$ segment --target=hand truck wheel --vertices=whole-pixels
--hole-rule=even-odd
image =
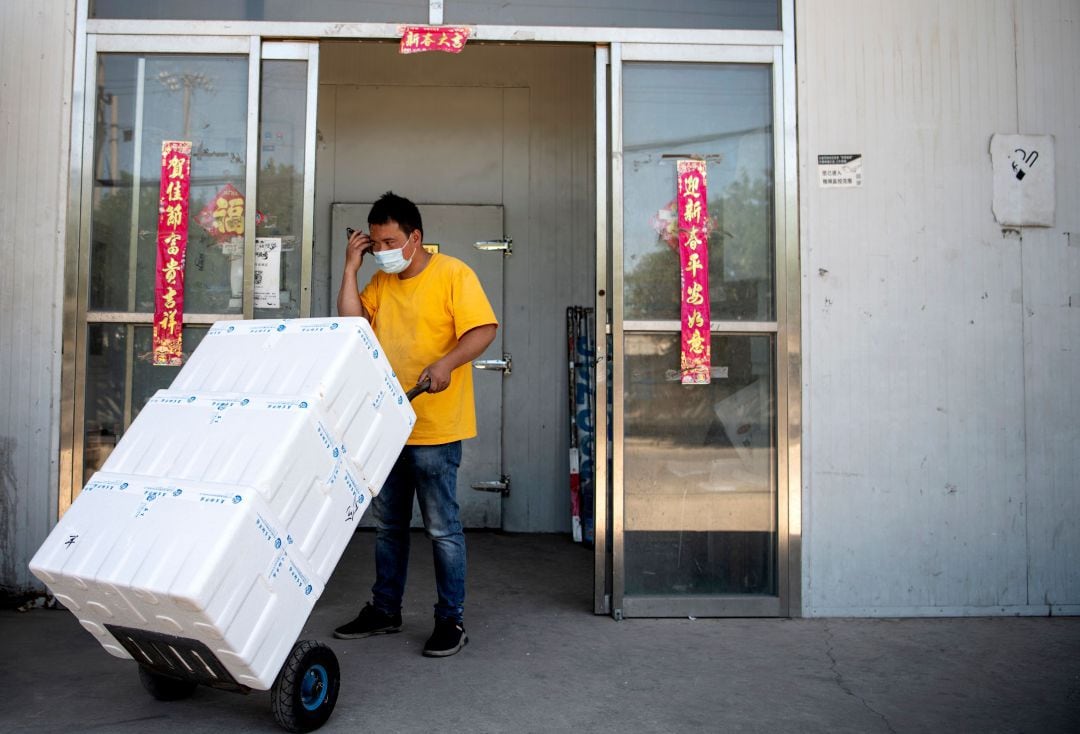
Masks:
[[[289,732],[309,732],[319,728],[328,720],[335,706],[340,684],[340,670],[336,656],[327,645],[306,639],[295,644],[278,674],[271,689],[271,709],[278,724]]]

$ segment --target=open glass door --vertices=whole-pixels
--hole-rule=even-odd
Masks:
[[[783,56],[781,47],[713,47],[613,44],[611,54],[613,427],[611,612],[616,616],[773,616],[789,614],[788,509],[788,363],[786,183]],[[711,310],[711,384],[683,385],[680,380],[681,288],[676,217],[676,160],[704,160],[707,176],[709,299]]]
[[[233,318],[283,318],[309,313],[317,44],[262,44],[258,37],[165,37],[89,35],[88,39],[80,163],[73,170],[81,179],[77,288],[65,337],[64,384],[73,386],[61,444],[60,510],[65,510],[88,478],[104,461],[153,392],[170,384],[180,367],[152,364],[159,215],[164,141],[190,141],[186,255],[178,257],[184,273],[182,349],[186,358],[214,321]]]

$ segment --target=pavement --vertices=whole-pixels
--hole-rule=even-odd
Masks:
[[[561,536],[469,532],[469,582],[465,622],[471,642],[460,654],[444,659],[423,658],[420,651],[430,631],[434,586],[429,542],[415,534],[402,633],[349,641],[333,640],[332,628],[351,618],[368,595],[372,574],[372,533],[356,534],[302,635],[332,646],[341,664],[342,686],[336,709],[323,732],[1080,732],[1080,618],[846,619],[637,619],[618,621],[592,614],[592,554]],[[134,663],[109,656],[66,610],[35,609],[27,612],[0,611],[0,673],[7,686],[0,700],[0,732],[142,732],[195,734],[205,732],[278,732],[266,691],[242,695],[200,687],[189,700],[167,703],[153,700],[142,690]]]

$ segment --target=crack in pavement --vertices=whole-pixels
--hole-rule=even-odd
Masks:
[[[864,708],[881,719],[891,734],[898,734],[886,716],[871,706],[864,697],[857,695],[846,682],[838,667],[838,662],[833,651],[833,637],[827,621],[824,625],[826,640],[826,653],[830,661],[830,667],[838,687],[846,694],[854,698],[861,703]]]

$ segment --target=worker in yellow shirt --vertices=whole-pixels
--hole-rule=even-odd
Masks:
[[[476,436],[471,362],[493,342],[499,324],[475,273],[462,261],[445,254],[431,254],[422,247],[423,227],[419,209],[409,200],[387,191],[373,206],[368,217],[369,233],[351,232],[337,304],[339,315],[367,317],[401,383],[406,386],[430,380],[429,394],[421,395],[412,403],[418,417],[412,434],[372,506],[376,525],[375,557],[376,575],[371,598],[355,619],[335,629],[334,636],[346,640],[401,630],[401,607],[407,572],[413,494],[418,498],[426,534],[432,540],[437,592],[434,630],[422,652],[427,657],[445,657],[456,653],[468,642],[463,623],[466,563],[465,543],[456,500],[457,471],[461,457],[461,441]],[[361,293],[357,287],[357,273],[370,253],[379,269]]]

